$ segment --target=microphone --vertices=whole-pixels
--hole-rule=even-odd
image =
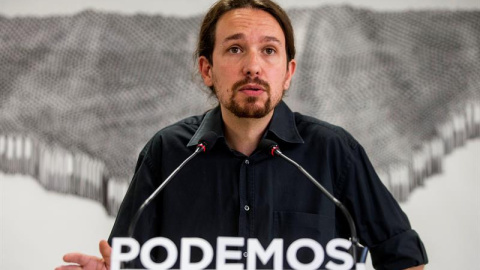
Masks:
[[[192,159],[198,154],[202,151],[205,152],[211,150],[216,141],[217,135],[214,131],[208,131],[200,138],[198,143],[194,152],[175,169],[164,181],[144,202],[137,211],[129,227],[128,235],[131,239],[135,230],[136,225],[141,215],[144,210],[151,202],[165,187],[176,174]]]
[[[320,189],[322,193],[328,197],[342,212],[346,218],[350,228],[352,247],[352,256],[355,265],[357,262],[357,253],[356,248],[358,244],[358,239],[357,235],[354,221],[349,212],[347,208],[326,189],[314,178],[301,166],[297,163],[282,153],[277,143],[271,140],[263,139],[259,144],[259,149],[266,149],[270,155],[274,156],[276,155],[281,157],[289,162],[299,169],[314,185]],[[366,253],[364,256],[362,253],[361,259],[363,263],[366,258]]]

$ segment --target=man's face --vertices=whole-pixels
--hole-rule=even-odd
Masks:
[[[211,63],[203,56],[199,58],[199,67],[205,84],[209,87],[213,86],[223,112],[227,110],[238,117],[261,118],[270,114],[275,106],[280,102],[286,89],[288,89],[296,65],[294,60],[290,61],[287,68],[287,60],[285,44],[285,37],[282,29],[273,16],[262,10],[246,8],[232,10],[226,13],[217,22],[214,48]]]

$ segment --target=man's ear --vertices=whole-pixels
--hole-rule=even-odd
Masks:
[[[291,80],[295,72],[296,68],[296,62],[293,58],[287,65],[287,70],[284,83],[284,90],[288,89],[290,86]]]
[[[198,65],[199,71],[206,86],[209,87],[213,86],[212,71],[212,65],[211,65],[209,60],[204,56],[200,56],[198,60]]]

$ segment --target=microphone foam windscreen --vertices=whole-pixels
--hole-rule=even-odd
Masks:
[[[203,144],[205,148],[205,151],[209,151],[214,145],[218,137],[216,133],[212,131],[208,131],[199,139],[199,143]]]
[[[261,151],[265,151],[271,154],[270,152],[273,147],[278,146],[278,145],[275,141],[267,139],[262,139],[259,144],[258,147]]]

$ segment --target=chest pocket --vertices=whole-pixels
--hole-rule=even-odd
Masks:
[[[327,243],[335,237],[335,219],[332,217],[315,214],[296,212],[274,212],[274,238],[282,238],[284,241],[284,255],[292,242],[301,238],[310,238],[320,243],[325,250],[325,248]],[[297,259],[301,262],[307,263],[312,261],[314,256],[313,252],[309,249],[303,248],[297,252]],[[287,266],[286,261],[283,266]]]
[[[335,219],[332,217],[322,215],[299,212],[274,212],[274,237],[284,239],[285,244],[289,244],[298,239],[303,238],[310,238],[315,240],[320,243],[324,247],[335,235]]]

